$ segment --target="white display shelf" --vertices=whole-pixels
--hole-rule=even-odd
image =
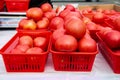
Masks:
[[[93,65],[92,71],[90,72],[78,72],[62,71],[55,71],[53,65],[52,61],[52,57],[51,54],[49,54],[47,64],[46,62],[45,71],[43,72],[28,72],[30,73],[26,72],[6,72],[5,66],[1,55],[0,56],[0,80],[16,80],[14,79],[21,80],[120,80],[120,74],[115,74],[112,70],[111,68],[101,54],[102,53],[98,53],[96,56],[95,61]],[[6,31],[0,31],[0,48],[1,48],[15,35],[16,31],[14,30],[8,30]]]

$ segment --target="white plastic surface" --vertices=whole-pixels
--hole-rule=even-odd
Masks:
[[[120,74],[115,74],[112,70],[111,68],[101,54],[102,53],[98,53],[95,59],[95,61],[93,65],[92,71],[90,72],[77,72],[56,71],[54,69],[51,57],[51,54],[49,55],[48,60],[46,65],[45,70],[44,72],[36,72],[38,73],[34,72],[30,73],[26,72],[28,73],[23,72],[19,73],[20,72],[6,72],[6,71],[3,60],[1,54],[0,57],[0,80],[120,80]],[[0,31],[0,48],[2,48],[13,36],[14,34],[15,36],[16,31]]]

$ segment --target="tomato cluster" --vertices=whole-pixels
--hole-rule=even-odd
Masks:
[[[53,47],[54,47],[56,51],[68,52],[72,51],[85,52],[93,52],[97,51],[97,44],[95,40],[91,38],[89,31],[87,27],[87,23],[93,22],[88,18],[84,17],[83,17],[79,10],[74,7],[75,6],[70,5],[66,5],[64,9],[61,11],[60,11],[58,15],[51,20],[50,25],[50,30],[54,31],[53,32],[52,37],[52,41]]]
[[[48,29],[49,24],[51,19],[56,16],[56,14],[55,10],[53,10],[51,5],[49,3],[45,3],[39,7],[35,7],[29,8],[26,12],[26,18],[22,19],[19,23],[19,29],[28,30],[44,29]]]
[[[24,54],[22,53],[29,54],[40,54],[46,50],[48,45],[48,41],[47,41],[46,37],[39,36],[34,38],[28,35],[23,35],[19,38],[18,43],[15,48],[10,52],[13,54],[17,54],[15,53],[20,54]]]

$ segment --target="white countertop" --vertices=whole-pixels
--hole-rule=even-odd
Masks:
[[[112,69],[110,67],[101,54],[102,53],[98,53],[96,56],[95,61],[93,65],[92,71],[90,72],[71,72],[59,71],[55,71],[52,63],[51,55],[49,55],[48,60],[46,65],[45,70],[44,72],[40,72],[34,73],[35,72],[29,73],[23,73],[25,72],[20,73],[15,72],[11,73],[12,72],[6,72],[6,71],[3,60],[1,54],[0,57],[0,80],[16,80],[14,79],[21,80],[29,80],[27,79],[32,80],[120,80],[120,74],[117,74],[113,73]],[[10,30],[4,31],[1,30],[0,33],[0,48],[1,48],[11,39],[14,34],[15,36],[16,31],[14,30],[8,31]]]

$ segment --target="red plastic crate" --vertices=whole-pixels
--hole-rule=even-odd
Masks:
[[[89,70],[89,73],[92,69],[92,68],[96,54],[98,53],[98,51],[92,52],[61,52],[55,51],[54,47],[51,43],[50,51],[52,55],[53,65],[54,63],[54,69],[57,71],[84,71],[88,72]]]
[[[108,63],[112,69],[114,73],[120,74],[120,53],[117,53],[111,50],[105,43],[102,39],[102,37],[100,33],[97,33],[98,39],[99,37],[98,46],[100,51]]]
[[[0,11],[4,11],[4,0],[0,0]]]
[[[29,8],[29,4],[30,0],[5,0],[8,13],[9,12],[24,12]]]
[[[46,62],[49,51],[50,38],[50,34],[52,33],[48,32],[44,33],[40,32],[42,33],[23,33],[25,34],[21,33],[17,33],[5,46],[1,49],[1,52],[4,62],[7,72],[43,72],[45,67]],[[32,38],[40,36],[46,37],[48,41],[48,46],[46,50],[41,54],[34,54],[36,53],[32,54],[28,54],[22,53],[24,54],[20,54],[14,53],[16,54],[11,54],[10,51],[15,48],[15,47],[18,43],[19,37],[23,35],[30,35]]]

